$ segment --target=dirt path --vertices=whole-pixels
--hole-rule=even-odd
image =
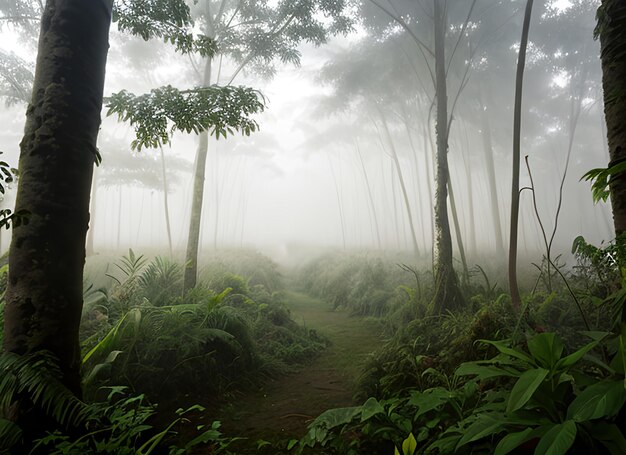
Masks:
[[[380,344],[379,329],[374,322],[351,317],[344,312],[334,311],[328,304],[300,293],[288,292],[285,298],[294,320],[327,336],[331,342],[331,346],[298,372],[278,379],[267,384],[260,390],[237,399],[223,410],[222,422],[225,433],[232,436],[241,436],[247,438],[246,447],[238,447],[238,453],[257,453],[257,441],[261,439],[274,442],[298,438],[304,435],[308,423],[326,409],[353,405],[354,386],[366,357]],[[277,453],[275,449],[265,453]]]

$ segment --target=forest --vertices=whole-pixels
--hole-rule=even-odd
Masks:
[[[625,455],[626,447],[626,1],[622,0],[90,0],[0,0],[0,383],[0,454],[155,454],[339,454],[448,454]]]

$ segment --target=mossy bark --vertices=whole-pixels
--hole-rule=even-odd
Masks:
[[[41,23],[38,53],[32,99],[27,111],[27,116],[19,163],[20,175],[15,209],[29,212],[29,224],[14,227],[10,253],[10,267],[5,309],[4,350],[22,354],[44,350],[51,351],[59,360],[64,382],[73,392],[80,396],[80,371],[79,326],[82,308],[83,270],[85,259],[85,243],[89,220],[89,201],[102,101],[112,0],[47,0]]]
[[[598,13],[598,29],[601,45],[601,54],[603,77],[604,106],[610,162],[609,167],[626,161],[626,9],[626,3],[622,0],[603,0]],[[626,172],[611,177],[610,186],[615,233],[621,246],[620,251],[621,267],[625,268],[624,251],[624,238],[626,234]]]

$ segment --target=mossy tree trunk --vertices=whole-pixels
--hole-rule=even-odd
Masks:
[[[29,211],[29,223],[14,227],[10,253],[10,266],[5,310],[4,351],[24,354],[44,350],[50,351],[59,359],[63,383],[80,396],[80,368],[79,329],[83,300],[83,270],[85,259],[85,243],[89,220],[89,203],[97,136],[99,131],[112,4],[112,0],[47,0],[41,23],[38,53],[32,99],[27,111],[27,116],[19,163],[20,175],[17,194],[16,211]]]
[[[626,124],[625,120],[626,112],[626,2],[622,0],[603,0],[598,13],[598,32],[601,44],[601,55],[603,75],[604,106],[610,163],[609,167],[622,163],[626,161]],[[624,238],[626,231],[626,173],[621,173],[613,176],[610,180],[610,190],[615,232],[620,247],[621,266],[624,270]]]
[[[447,24],[444,0],[434,0],[435,54],[436,88],[436,104],[437,108],[436,121],[436,141],[437,145],[436,164],[435,224],[436,228],[435,288],[434,303],[434,308],[437,313],[463,306],[463,297],[459,287],[458,278],[453,267],[453,254],[447,202],[449,173],[447,156],[448,150],[448,121],[445,46],[445,40]]]

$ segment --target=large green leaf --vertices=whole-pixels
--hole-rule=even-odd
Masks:
[[[551,371],[561,357],[564,349],[564,344],[561,338],[557,334],[550,332],[546,333],[540,333],[529,340],[527,344],[530,352],[540,366]]]
[[[579,361],[585,354],[594,348],[599,344],[599,340],[589,343],[573,353],[559,360],[556,365],[556,369],[565,369],[569,368]]]
[[[555,424],[540,440],[534,453],[536,455],[565,455],[574,442],[577,431],[576,425],[571,419],[561,424]]]
[[[537,389],[548,375],[549,371],[543,368],[539,368],[535,369],[529,370],[522,374],[514,386],[509,397],[506,412],[510,413],[519,409],[525,405],[531,398]]]
[[[626,400],[626,391],[623,385],[623,381],[619,381],[601,382],[588,387],[578,395],[568,408],[568,419],[579,422],[606,417],[611,417],[618,413]]]
[[[497,349],[502,353],[526,362],[530,364],[534,364],[533,359],[526,354],[516,349],[511,348],[507,345],[505,341],[480,340],[480,342],[488,344],[493,346]]]
[[[418,409],[413,418],[416,419],[422,415],[450,401],[455,396],[450,392],[442,388],[433,388],[435,389],[430,389],[423,392],[412,392],[411,397],[408,402],[409,405],[416,406]]]
[[[503,431],[506,429],[506,423],[501,414],[497,413],[488,413],[477,415],[475,422],[467,428],[457,445],[457,449],[466,444]]]
[[[470,375],[476,375],[479,380],[489,379],[489,378],[502,376],[513,377],[519,377],[520,373],[516,370],[512,368],[504,368],[482,361],[477,361],[473,362],[466,362],[460,365],[454,373],[459,376]]]
[[[370,397],[362,406],[361,419],[361,423],[368,420],[375,415],[385,413],[385,409],[374,397]]]
[[[533,428],[527,428],[523,430],[523,431],[506,435],[498,444],[495,449],[494,455],[504,455],[509,453],[517,447],[531,439],[533,434]]]
[[[361,412],[362,408],[359,406],[355,407],[350,407],[330,409],[324,412],[314,420],[311,426],[319,426],[320,424],[324,425],[326,429],[330,429],[349,423]]]
[[[553,427],[553,423],[547,419],[541,419],[536,422],[532,422],[541,424],[542,425],[535,428],[529,427],[520,432],[508,434],[498,444],[495,449],[494,455],[504,455],[509,453],[521,445],[528,441],[540,438],[549,430]]]

